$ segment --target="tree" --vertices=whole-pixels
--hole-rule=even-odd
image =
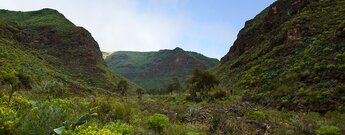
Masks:
[[[2,82],[5,84],[8,84],[9,88],[8,86],[8,93],[9,97],[8,102],[8,106],[9,106],[13,96],[16,91],[19,90],[19,89],[22,84],[21,75],[22,77],[21,73],[19,73],[13,70],[13,71],[6,72],[5,70],[5,72],[1,72],[4,79]],[[27,79],[26,77],[25,79]]]
[[[144,90],[142,88],[138,88],[136,91],[137,95],[138,93],[138,97],[140,100],[143,94],[144,94]]]
[[[155,115],[149,117],[148,121],[150,128],[154,129],[154,130],[159,132],[157,133],[161,133],[162,132],[164,128],[168,126],[170,122],[169,123],[169,119],[166,115],[162,114],[159,114],[158,113],[154,114]]]
[[[127,92],[129,85],[127,81],[125,80],[121,80],[118,84],[117,88],[120,92],[122,96],[124,96],[128,93]]]
[[[207,97],[209,92],[216,86],[220,83],[219,82],[215,76],[209,72],[205,70],[204,70],[197,69],[193,71],[193,75],[190,80],[190,84],[191,88],[190,91],[189,91],[192,98],[196,98],[198,95],[199,92],[202,98]]]
[[[174,91],[179,91],[183,88],[182,87],[178,79],[179,78],[173,78],[173,83],[169,84],[167,88],[167,91],[170,93]]]

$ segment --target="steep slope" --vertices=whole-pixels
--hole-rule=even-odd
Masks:
[[[345,110],[345,21],[345,1],[341,0],[278,0],[258,15],[253,19],[246,22],[245,26],[239,33],[237,39],[231,48],[228,54],[221,59],[222,64],[213,71],[221,78],[223,84],[229,87],[239,91],[245,90],[245,99],[281,109],[285,108],[295,110],[305,110],[323,112],[330,110]]]
[[[116,52],[107,57],[106,60],[107,63],[110,68],[118,72],[130,80],[147,89],[156,88],[160,88],[164,87],[170,83],[175,77],[182,81],[196,68],[207,69],[211,68],[217,65],[220,62],[216,59],[208,58],[198,53],[185,51],[180,48],[176,48],[173,50],[161,50],[157,52],[128,52],[124,51]]]
[[[56,10],[48,9],[29,12],[20,12],[0,10],[0,61],[0,67],[1,71],[0,80],[1,84],[11,83],[13,84],[24,85],[30,88],[41,85],[46,82],[55,80],[64,83],[74,90],[94,88],[94,87],[113,90],[117,82],[124,78],[110,71],[102,58],[102,54],[97,43],[88,31],[81,27],[76,26]]]

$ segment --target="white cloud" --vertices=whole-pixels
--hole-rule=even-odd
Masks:
[[[220,22],[201,23],[194,20],[186,13],[179,11],[174,14],[170,14],[164,11],[171,10],[176,10],[179,6],[183,6],[189,1],[187,0],[111,0],[103,0],[102,2],[93,0],[36,0],[32,1],[24,0],[1,0],[0,8],[3,9],[27,11],[34,10],[38,10],[44,8],[51,8],[56,9],[65,15],[69,19],[77,25],[84,27],[89,30],[100,45],[101,50],[108,51],[130,50],[133,51],[151,51],[179,46],[185,49],[200,52],[209,56],[220,58],[221,56],[225,55],[229,46],[227,42],[233,40],[235,32],[228,26]],[[144,2],[148,4],[147,9],[140,9],[137,2]],[[168,10],[161,10],[163,6]],[[209,46],[205,46],[205,43],[209,43]]]
[[[49,0],[37,0],[33,1],[21,0],[10,0],[2,2],[0,8],[14,10],[20,10],[24,11],[41,9],[47,7],[56,9],[63,13],[65,16],[77,25],[87,28],[98,42],[102,50],[110,51],[125,50],[134,50],[141,51],[158,50],[164,48],[171,48],[174,44],[179,33],[182,28],[181,19],[172,17],[167,17],[162,14],[153,11],[149,12],[142,12],[136,9],[136,5],[138,1],[132,0],[99,1],[81,0],[61,0],[57,1]],[[176,0],[169,0],[169,2],[173,2]]]

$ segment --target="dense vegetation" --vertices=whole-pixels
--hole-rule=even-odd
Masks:
[[[134,96],[128,96],[124,97],[113,93],[90,94],[86,96],[65,96],[58,98],[54,98],[48,99],[44,94],[31,93],[34,91],[22,91],[16,92],[9,106],[8,103],[8,94],[2,90],[0,97],[0,134],[24,134],[28,135],[45,134],[53,134],[54,130],[64,125],[68,126],[76,122],[83,116],[90,113],[96,113],[99,115],[90,117],[85,123],[74,128],[65,129],[62,133],[67,135],[72,134],[154,134],[181,135],[225,134],[313,134],[322,134],[333,133],[337,135],[344,132],[345,118],[345,114],[337,112],[329,112],[323,115],[312,112],[298,112],[288,111],[284,112],[264,107],[247,102],[243,102],[239,96],[233,95],[229,95],[225,98],[221,99],[207,100],[200,102],[185,100],[189,94],[174,93],[167,95],[151,96],[153,95],[145,95],[141,98]]]
[[[240,93],[245,92],[245,100],[261,103],[282,110],[295,110],[314,111],[325,113],[330,110],[345,111],[345,28],[345,1],[341,0],[279,0],[273,4],[258,15],[254,19],[247,22],[245,26],[240,32],[237,39],[227,55],[222,58],[222,65],[214,70],[222,83]]]
[[[152,89],[161,89],[166,90],[169,84],[173,83],[176,79],[180,81],[186,81],[187,76],[190,75],[195,68],[205,69],[209,69],[217,65],[220,62],[216,59],[209,58],[198,53],[193,52],[185,51],[180,48],[176,48],[173,50],[161,50],[157,52],[130,52],[126,51],[114,52],[104,60],[108,63],[107,64],[112,70],[120,73],[125,77],[139,85],[147,90]]]
[[[188,68],[181,78],[173,73],[169,74],[169,82],[166,87],[168,94],[160,95],[153,95],[122,77],[110,71],[105,64],[97,44],[86,30],[75,26],[55,10],[47,9],[30,12],[17,12],[0,10],[0,134],[8,135],[17,134],[34,135],[43,134],[83,135],[87,134],[98,135],[155,134],[174,135],[240,134],[303,135],[301,134],[338,135],[345,134],[344,91],[345,29],[344,2],[340,0],[279,0],[246,24],[228,55],[223,58],[220,66],[210,71],[206,71],[218,62],[195,53],[186,52],[179,48],[172,50],[161,50],[158,57],[153,53],[119,52],[124,54],[106,58],[124,60],[121,70],[138,71],[133,65],[137,64],[144,68],[156,69],[166,72],[173,69],[150,65],[149,62],[166,64],[170,67],[182,65],[181,69]],[[193,70],[189,64],[199,65],[197,70]],[[156,77],[160,80],[164,80],[161,75]]]

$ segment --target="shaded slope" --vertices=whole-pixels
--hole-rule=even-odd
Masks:
[[[110,68],[120,73],[127,78],[132,81],[147,89],[164,87],[171,82],[176,76],[180,81],[185,80],[186,76],[190,74],[194,68],[208,69],[213,67],[220,62],[216,59],[208,58],[198,53],[185,51],[180,48],[177,48],[173,50],[161,50],[157,52],[128,52],[124,51],[116,52],[107,57],[106,60],[107,63]]]
[[[38,84],[49,78],[55,80],[66,82],[70,87],[78,89],[80,87],[86,88],[89,87],[96,87],[106,89],[114,89],[115,85],[119,80],[124,78],[111,72],[107,67],[103,59],[97,43],[88,31],[81,27],[77,27],[57,11],[50,9],[43,9],[43,10],[28,12],[19,12],[3,10],[0,10],[1,34],[0,46],[4,49],[1,49],[1,66],[3,74],[7,74],[11,76],[18,76],[16,72],[22,72],[22,74],[30,74],[27,79],[32,80],[32,84]],[[2,83],[6,83],[10,82],[5,77],[1,77]]]
[[[323,112],[330,110],[340,110],[344,111],[345,95],[345,24],[345,1],[339,0],[279,0],[273,4],[251,20],[246,22],[245,26],[240,32],[237,39],[231,48],[228,54],[221,59],[222,65],[214,70],[221,79],[223,84],[236,90],[246,90],[245,99],[282,109],[285,108],[296,110],[306,110]]]

